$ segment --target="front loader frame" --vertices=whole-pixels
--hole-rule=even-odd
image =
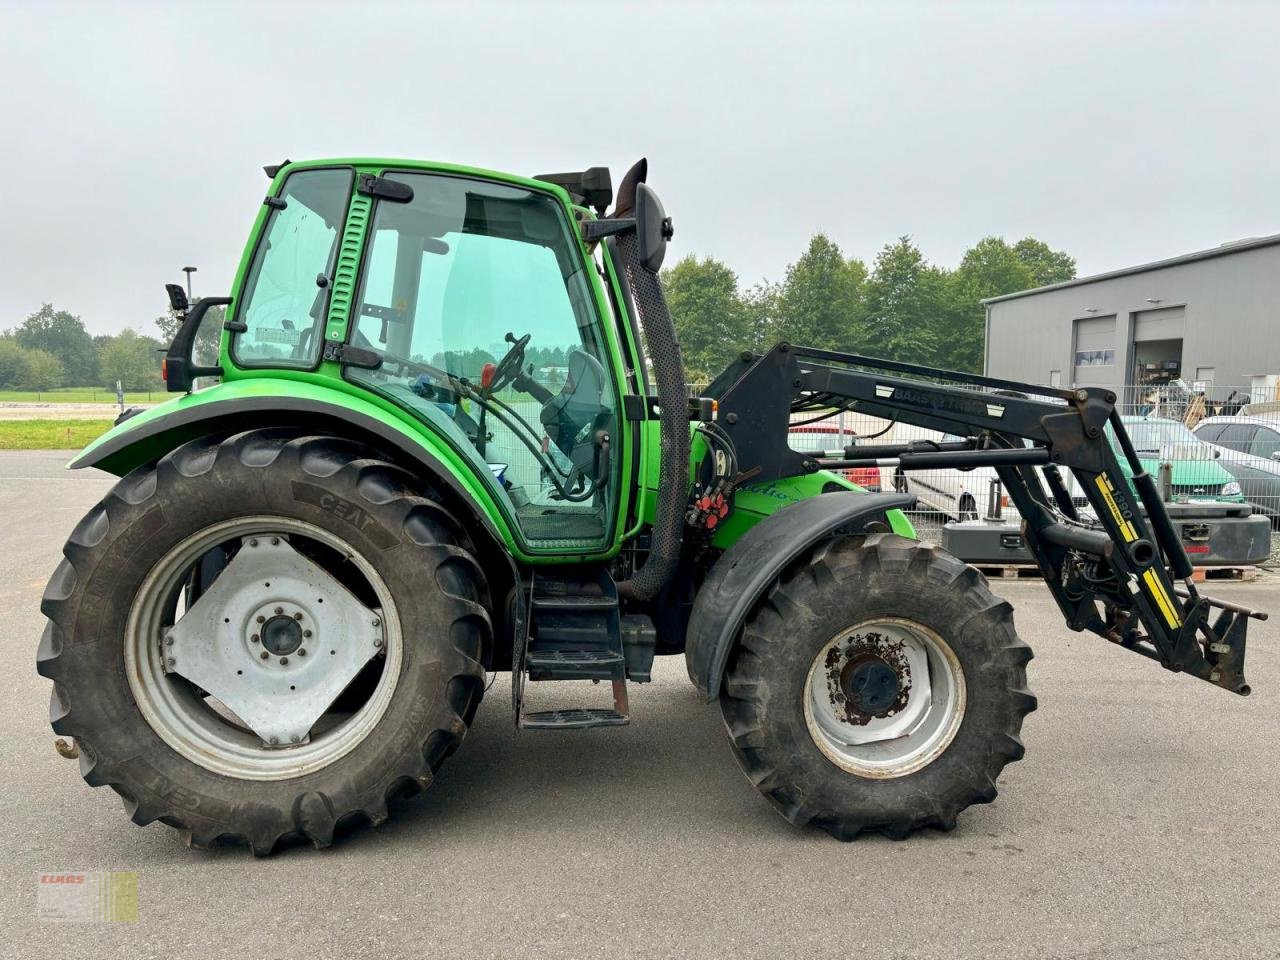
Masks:
[[[905,471],[941,467],[993,467],[1023,518],[1023,538],[1072,630],[1088,630],[1137,653],[1241,695],[1251,692],[1243,672],[1248,619],[1266,619],[1266,614],[1197,594],[1191,566],[1151,476],[1146,474],[1115,408],[1116,394],[1098,387],[1063,390],[781,343],[764,355],[745,354],[716,379],[707,392],[718,402],[718,420],[733,438],[740,466],[758,482],[820,470],[864,466],[896,466]],[[852,445],[825,455],[793,452],[787,444],[788,421],[794,410],[852,410],[957,436],[959,441]],[[1063,469],[1071,471],[1098,521],[1082,520],[1062,479]],[[1132,490],[1104,430],[1109,426],[1132,474]]]

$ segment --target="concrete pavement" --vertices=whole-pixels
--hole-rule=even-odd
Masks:
[[[426,795],[402,805],[384,828],[359,831],[325,852],[299,848],[259,862],[242,849],[192,852],[166,826],[133,827],[110,790],[91,790],[54,750],[46,716],[50,685],[34,672],[41,592],[71,525],[110,485],[103,474],[62,471],[65,453],[0,453],[0,653],[7,664],[0,699],[8,742],[0,753],[0,808],[8,826],[0,835],[0,956],[177,957],[802,957],[1075,958],[1276,957],[1280,947],[1280,619],[1252,626],[1249,675],[1255,694],[1243,700],[1066,629],[1039,583],[1001,582],[994,586],[1014,604],[1018,629],[1037,651],[1028,673],[1041,705],[1023,727],[1028,758],[1007,768],[996,803],[966,811],[954,833],[928,833],[897,843],[875,837],[849,844],[786,824],[747,783],[731,758],[717,708],[699,701],[678,658],[661,660],[653,685],[634,686],[632,726],[564,734],[513,731],[506,675],[497,678],[464,744]],[[137,924],[40,923],[36,915],[36,877],[42,872],[111,869],[139,873],[140,909]],[[1251,584],[1211,584],[1210,593],[1280,613],[1280,589],[1271,578]]]

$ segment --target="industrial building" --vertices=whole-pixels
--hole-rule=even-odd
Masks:
[[[1226,244],[1212,249],[986,300],[985,371],[989,376],[1063,386],[1105,386],[1118,390],[1134,384],[1139,391],[1182,379],[1202,390],[1210,400],[1225,400],[1230,390],[1248,391],[1255,400],[1276,399],[1280,360],[1280,234]]]

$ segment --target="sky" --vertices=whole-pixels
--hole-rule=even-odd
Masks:
[[[873,3],[402,3],[69,3],[0,1],[0,329],[10,328],[47,301],[81,316],[93,333],[145,329],[166,304],[162,286],[195,264],[195,294],[225,295],[268,182],[260,167],[289,158],[366,155],[438,159],[528,174],[609,165],[616,183],[633,160],[648,156],[650,180],[676,223],[667,263],[690,253],[720,257],[746,284],[781,278],[817,230],[826,232],[849,256],[871,261],[882,246],[905,233],[937,264],[951,266],[983,235],[1035,236],[1076,256],[1082,276],[1280,230],[1280,3]]]

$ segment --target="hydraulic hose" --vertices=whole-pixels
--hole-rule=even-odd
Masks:
[[[617,584],[619,596],[643,600],[651,599],[670,581],[678,566],[682,548],[689,479],[690,436],[686,379],[679,344],[658,277],[641,266],[635,231],[619,234],[616,245],[644,335],[657,386],[660,415],[660,473],[655,517],[651,533],[651,550],[643,565],[627,580]],[[614,216],[625,215],[633,210],[636,185],[644,180],[648,164],[642,159],[628,172],[620,188]]]

